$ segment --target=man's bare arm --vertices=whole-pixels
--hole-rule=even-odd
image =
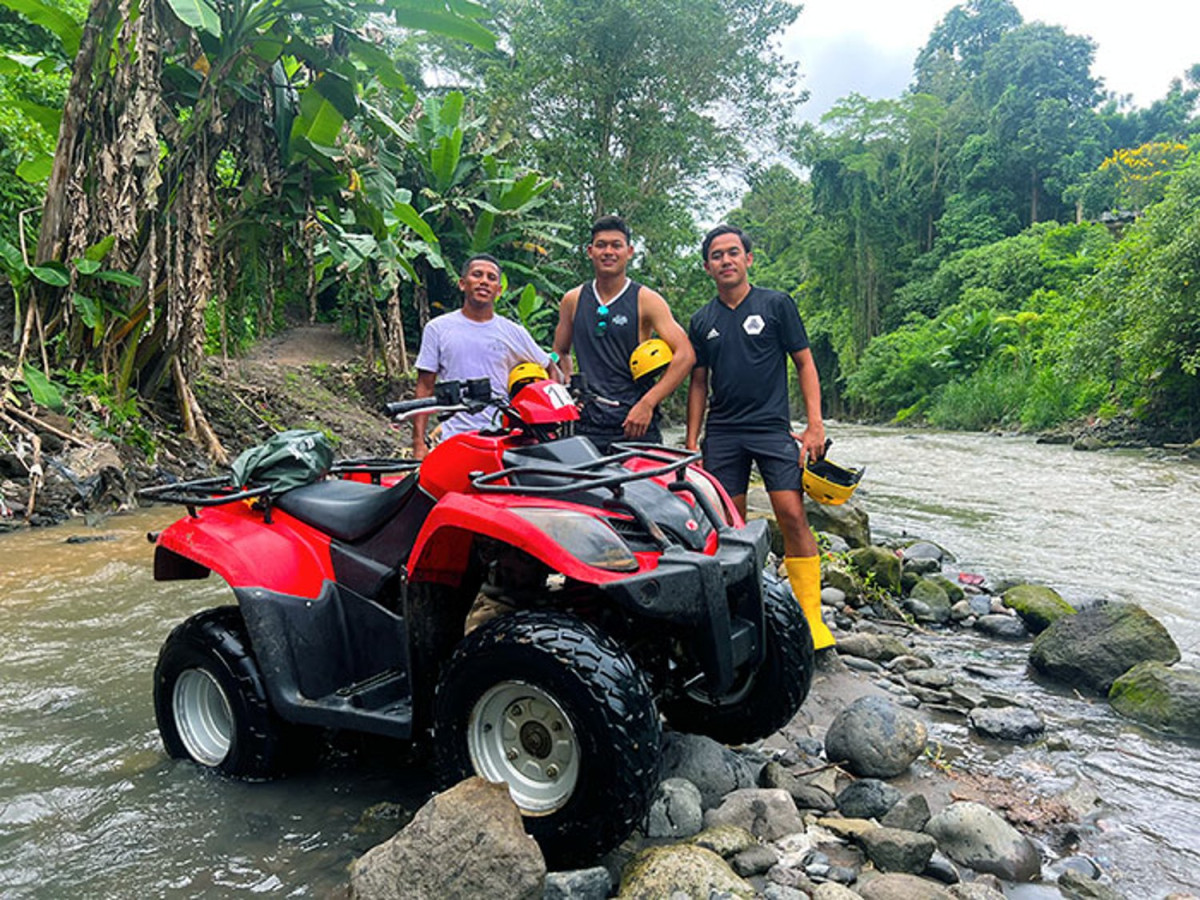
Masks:
[[[558,366],[562,373],[564,381],[568,381],[572,373],[572,366],[570,353],[573,341],[573,322],[580,292],[578,288],[574,288],[566,293],[560,301],[559,318],[554,337],[553,350],[558,356]]]
[[[413,459],[423,459],[428,451],[425,439],[428,421],[428,413],[413,417],[412,421],[413,443]],[[415,399],[419,399],[433,396],[435,391],[436,373],[422,370],[418,372],[418,377],[414,392]]]
[[[700,432],[704,419],[707,402],[708,384],[708,370],[704,367],[698,366],[692,369],[688,391],[685,448],[689,450],[698,450]]]
[[[804,461],[823,458],[825,449],[825,434],[821,409],[821,391],[818,371],[811,350],[807,348],[791,354],[797,373],[806,412],[806,427],[803,433],[796,437],[801,442],[804,454]]]

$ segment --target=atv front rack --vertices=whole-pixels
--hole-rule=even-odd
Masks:
[[[482,493],[502,493],[535,496],[555,496],[586,490],[610,489],[619,498],[621,487],[628,482],[666,475],[680,470],[702,458],[699,451],[682,451],[655,444],[630,443],[614,445],[622,448],[620,452],[579,463],[544,466],[521,465],[474,477],[470,483]],[[592,470],[618,465],[634,457],[646,458],[666,464],[654,468],[637,471],[625,469],[617,472],[600,472]],[[530,475],[551,479],[563,479],[563,484],[497,484],[501,480]]]
[[[672,492],[689,494],[716,530],[723,531],[728,527],[704,494],[685,478],[683,473],[687,466],[701,459],[701,452],[676,449],[652,443],[621,442],[613,445],[619,452],[580,463],[543,466],[522,465],[475,477],[471,483],[480,493],[502,493],[511,495],[559,497],[588,490],[610,490],[613,496],[604,502],[604,507],[628,514],[661,550],[671,542],[653,519],[642,507],[623,496],[623,486],[631,482],[676,473],[676,477],[668,486]],[[618,465],[635,457],[649,459],[663,464],[644,470],[594,471],[600,468]],[[542,478],[561,482],[546,484],[496,483],[515,476]]]

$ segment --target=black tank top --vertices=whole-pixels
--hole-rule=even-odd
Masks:
[[[582,285],[573,322],[573,343],[579,371],[587,377],[589,387],[601,396],[622,402],[616,407],[590,402],[585,405],[581,413],[583,430],[619,431],[632,405],[639,401],[651,385],[640,386],[634,383],[629,366],[630,357],[639,342],[639,283],[630,281],[623,292],[607,305],[607,315],[600,316],[598,299],[590,282]],[[598,324],[602,319],[607,321],[602,334],[598,333]],[[656,408],[653,422],[658,423],[659,414]]]

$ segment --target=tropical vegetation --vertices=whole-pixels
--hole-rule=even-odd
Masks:
[[[964,0],[937,25],[914,62],[912,86],[896,99],[844,96],[817,125],[799,123],[804,94],[778,39],[804,12],[781,0],[163,0],[0,1],[0,303],[11,346],[0,375],[4,406],[61,406],[81,391],[99,397],[106,429],[134,422],[143,403],[172,397],[188,432],[222,454],[191,388],[207,355],[235,355],[292,321],[333,321],[365,342],[372,364],[389,378],[403,378],[425,321],[456,304],[454,269],[473,252],[501,257],[509,283],[502,307],[548,344],[559,294],[588,271],[579,249],[596,214],[620,212],[634,224],[638,275],[661,290],[683,320],[711,293],[695,254],[702,227],[727,218],[755,238],[755,281],[792,292],[806,320],[831,413],[946,427],[1044,429],[1067,421],[1124,414],[1189,439],[1200,426],[1200,65],[1180,75],[1148,109],[1108,93],[1092,73],[1095,44],[1053,25],[1025,22],[1011,0]]]

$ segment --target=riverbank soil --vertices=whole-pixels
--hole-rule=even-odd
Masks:
[[[0,529],[55,524],[77,515],[91,520],[137,506],[136,489],[172,478],[199,478],[219,472],[204,448],[184,436],[184,427],[174,393],[165,390],[139,418],[129,420],[86,391],[71,395],[70,415],[38,407],[20,385],[5,399],[0,418]],[[314,429],[326,432],[340,457],[397,456],[410,447],[411,435],[377,411],[385,403],[411,393],[411,379],[391,382],[365,361],[362,348],[332,325],[303,325],[261,343],[245,359],[210,358],[192,385],[200,406],[230,460],[280,430]],[[0,354],[0,360],[11,367],[15,354]]]

